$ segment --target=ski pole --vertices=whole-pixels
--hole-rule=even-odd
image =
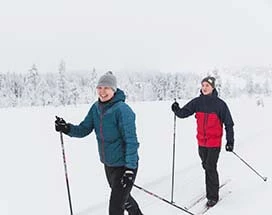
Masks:
[[[261,175],[252,167],[244,160],[236,153],[233,151],[231,152],[236,156],[245,164],[252,170],[260,177],[265,181],[267,181],[267,177],[264,177]]]
[[[174,112],[174,122],[173,137],[173,154],[172,159],[173,157],[172,162],[172,178],[171,193],[171,202],[173,203],[174,187],[174,180],[175,164],[175,147],[176,131],[176,116]],[[176,98],[174,100],[176,103]]]
[[[176,204],[169,201],[149,191],[135,184],[132,186],[134,186],[140,190],[154,197],[159,199],[159,200],[163,201],[168,204],[181,210],[191,215],[196,215],[194,214],[188,210],[187,210],[184,208],[177,205]]]
[[[65,173],[66,183],[67,188],[68,196],[70,211],[71,215],[73,215],[72,205],[70,191],[69,185],[68,174],[66,162],[65,153],[64,145],[63,140],[63,134],[64,133],[60,132],[60,137],[62,149],[63,160]]]

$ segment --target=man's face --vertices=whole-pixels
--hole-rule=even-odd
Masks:
[[[95,88],[97,89],[97,93],[101,102],[105,102],[108,101],[114,96],[114,92],[112,88],[110,87],[98,86],[100,87]]]
[[[202,84],[201,90],[203,94],[204,95],[208,95],[212,93],[213,89],[213,88],[209,83],[204,81]]]

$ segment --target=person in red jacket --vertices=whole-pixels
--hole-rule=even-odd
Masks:
[[[207,202],[207,206],[210,207],[214,206],[217,202],[219,198],[219,178],[217,168],[217,164],[222,144],[223,128],[224,123],[226,134],[226,138],[227,142],[225,146],[226,151],[233,152],[234,140],[234,133],[233,129],[234,123],[231,114],[227,105],[223,100],[218,97],[218,93],[215,87],[215,77],[207,76],[201,82],[201,95],[193,99],[181,108],[177,102],[174,102],[171,107],[176,116],[180,118],[185,118],[195,114],[197,125],[197,137],[199,153],[205,173],[206,192]]]

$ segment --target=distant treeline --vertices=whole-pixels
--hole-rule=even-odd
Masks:
[[[97,99],[96,90],[97,79],[103,74],[97,72],[95,68],[85,72],[69,72],[66,70],[65,63],[61,61],[57,73],[52,73],[40,74],[36,65],[32,65],[28,72],[23,74],[11,73],[0,73],[0,107],[35,106],[46,106],[51,105],[55,106],[84,104],[92,102]],[[117,77],[118,87],[125,91],[128,101],[148,101],[182,99],[189,99],[199,94],[200,86],[200,82],[203,77],[198,74],[192,73],[180,73],[142,72],[128,72],[122,72],[114,73]],[[224,71],[214,70],[204,75],[213,75],[216,79],[216,86],[219,92],[220,97],[227,98],[234,97],[238,97],[242,95],[259,96],[268,96],[272,95],[272,70],[266,68],[260,69],[244,69],[240,71]]]

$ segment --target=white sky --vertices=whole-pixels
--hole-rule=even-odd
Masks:
[[[75,1],[67,0],[49,0],[45,1],[27,0],[22,1],[16,0],[10,0],[0,3],[0,72],[23,72],[28,70],[33,63],[37,64],[40,71],[51,72],[56,70],[61,59],[65,60],[68,69],[90,69],[94,67],[107,70],[134,69],[155,69],[173,72],[186,70],[197,71],[209,70],[215,68],[249,66],[271,66],[272,36],[272,3],[268,0],[208,0],[204,1],[198,0],[187,1],[183,0],[139,0],[135,1],[125,0],[79,0]]]

